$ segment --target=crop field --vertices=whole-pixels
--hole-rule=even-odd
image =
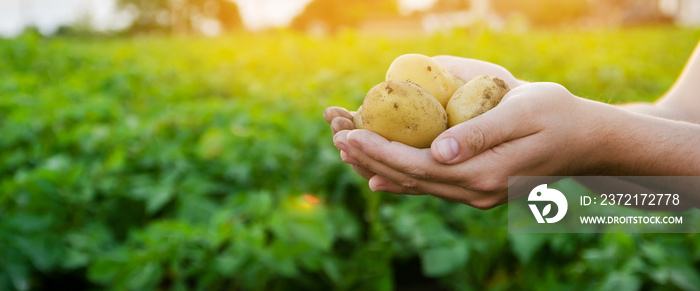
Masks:
[[[691,234],[507,234],[507,205],[485,211],[427,196],[405,196],[371,192],[364,180],[341,161],[321,112],[330,105],[357,109],[368,89],[382,81],[391,60],[404,53],[448,54],[497,62],[523,80],[559,82],[579,96],[614,104],[657,99],[671,86],[700,38],[700,30],[665,27],[648,27],[619,30],[554,30],[523,32],[493,32],[477,29],[425,36],[399,37],[364,36],[347,30],[333,37],[310,36],[284,31],[255,34],[240,33],[213,38],[183,37],[89,38],[44,38],[28,33],[14,39],[0,39],[0,290],[114,289],[119,290],[496,290],[700,290],[700,236]]]

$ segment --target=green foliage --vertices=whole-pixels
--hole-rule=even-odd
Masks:
[[[369,192],[365,182],[340,160],[331,142],[330,130],[321,117],[323,108],[334,105],[356,108],[369,88],[381,81],[392,59],[403,53],[449,54],[482,59],[503,65],[522,79],[561,82],[576,94],[607,102],[652,101],[670,87],[700,35],[699,31],[665,28],[621,31],[553,31],[519,34],[459,30],[452,34],[398,39],[360,36],[348,32],[332,38],[317,38],[284,32],[258,36],[240,34],[212,39],[121,39],[97,41],[41,38],[33,33],[0,44],[0,290],[21,290],[63,287],[128,290],[172,289],[177,290],[284,290],[291,289],[388,290],[405,286],[410,279],[400,272],[416,260],[425,284],[452,290],[571,289],[667,289],[696,290],[700,284],[700,238],[693,234],[542,234],[508,235],[506,205],[486,212],[431,197],[401,196]]]

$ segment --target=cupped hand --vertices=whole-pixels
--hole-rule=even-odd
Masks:
[[[352,112],[340,107],[328,107],[324,112],[324,119],[331,125],[331,129],[334,137],[338,132],[347,131],[355,129],[353,119],[357,112]],[[358,174],[367,179],[369,179],[376,174],[367,169],[357,165],[359,163],[351,158],[346,152],[339,148],[341,159],[345,162],[349,163]]]
[[[434,140],[430,149],[418,149],[396,142],[389,141],[370,131],[340,129],[334,136],[334,143],[340,150],[344,161],[352,164],[361,175],[368,179],[371,190],[405,194],[428,194],[466,204],[481,209],[488,209],[507,202],[508,176],[539,176],[584,174],[592,170],[600,159],[598,148],[604,123],[603,119],[610,110],[619,110],[612,106],[576,97],[562,86],[554,83],[530,83],[511,90],[497,107],[473,119],[448,129]]]
[[[473,59],[443,55],[433,57],[433,59],[440,63],[452,74],[465,81],[468,81],[474,77],[482,75],[489,75],[497,77],[505,81],[511,89],[527,83],[527,82],[516,79],[510,72],[501,66],[489,62]],[[348,111],[347,109],[339,107],[329,107],[324,112],[324,119],[329,123],[334,134],[342,130],[350,130],[355,128],[352,122],[355,112]]]
[[[440,63],[452,74],[463,80],[467,81],[476,76],[483,75],[489,75],[497,77],[503,80],[512,88],[528,83],[517,79],[507,70],[501,66],[489,62],[473,59],[457,57],[453,56],[441,55],[432,58]],[[331,129],[334,136],[339,132],[345,130],[351,130],[355,129],[353,119],[356,113],[340,107],[329,107],[324,112],[324,119],[331,125]],[[359,174],[364,177],[369,179],[375,174],[370,170],[357,165],[353,165],[353,169]],[[357,164],[347,153],[341,149],[341,159],[352,164]]]

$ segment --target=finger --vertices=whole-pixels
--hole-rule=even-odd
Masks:
[[[551,165],[547,161],[555,160],[566,161],[566,154],[558,155],[553,155],[557,150],[556,146],[549,142],[552,137],[543,137],[538,134],[517,139],[501,144],[489,149],[482,153],[463,162],[458,165],[459,169],[472,174],[467,175],[460,186],[474,191],[488,193],[496,193],[509,190],[508,177],[521,176],[548,176],[552,171]],[[556,172],[563,173],[563,169],[557,169]]]
[[[352,115],[349,111],[344,108],[338,107],[329,107],[324,110],[324,111],[323,115],[325,120],[330,124],[331,124],[333,120],[337,117],[343,117],[352,120]]]
[[[483,114],[460,124],[456,125],[439,135],[432,143],[431,150],[434,159],[444,164],[456,164],[464,161],[502,143],[538,132],[540,128],[530,117],[521,99],[504,100],[499,105]],[[511,94],[512,91],[505,95]]]
[[[351,165],[354,171],[364,178],[366,179],[370,179],[371,177],[375,175],[376,174],[372,172],[367,169],[360,166],[359,167],[359,162],[351,157],[344,151],[340,151],[341,159],[345,162]]]
[[[391,169],[413,179],[435,182],[443,182],[452,183],[459,182],[464,178],[460,175],[464,173],[453,169],[447,169],[452,166],[442,164],[434,160],[429,149],[419,149],[397,142],[393,142],[389,141],[377,134],[367,130],[355,130],[348,133],[345,138],[352,147],[358,149],[362,152],[362,160],[357,160],[362,164],[378,164]],[[348,152],[354,159],[357,154],[352,152]],[[375,169],[369,168],[374,172],[380,174]]]
[[[334,141],[355,160],[359,162],[360,166],[376,174],[370,180],[370,188],[375,191],[383,191],[400,194],[410,194],[414,195],[429,194],[442,198],[466,204],[481,209],[488,209],[503,203],[508,199],[503,199],[503,195],[493,195],[488,191],[472,191],[453,184],[438,181],[444,179],[460,180],[462,178],[451,176],[467,173],[458,169],[454,166],[445,166],[434,161],[429,155],[428,151],[414,148],[395,142],[391,142],[372,132],[365,130],[354,130],[352,131],[342,131],[334,137]],[[431,162],[437,166],[455,168],[455,170],[447,169],[443,171],[444,177],[435,174],[430,170],[420,168]],[[380,162],[368,156],[367,153],[379,153]],[[436,178],[430,180],[424,180],[427,172]],[[399,168],[403,167],[405,172],[395,170],[392,166]],[[384,149],[378,152],[374,149]],[[423,152],[424,159],[420,157]],[[424,178],[419,180],[416,176]]]
[[[334,146],[340,150],[341,151],[348,152],[349,147],[348,144],[347,140],[347,136],[350,131],[351,130],[341,130],[333,135],[333,140]]]
[[[360,162],[356,160],[346,153],[348,148],[347,144],[346,137],[349,131],[348,130],[344,130],[337,133],[333,136],[334,145],[340,150],[341,159],[345,162],[351,164],[353,170],[365,179],[369,179],[376,174],[365,167],[361,166]]]
[[[432,183],[427,182],[426,189],[430,189],[427,194],[443,199],[460,203],[484,210],[489,209],[507,202],[507,191],[496,193],[481,193],[458,187],[453,185]],[[369,184],[370,188],[374,191],[379,191],[397,194],[418,195],[423,195],[424,193],[407,188],[395,183],[390,180],[379,175],[375,175],[370,179]]]
[[[349,143],[349,137],[355,132],[366,132],[375,135],[375,134],[365,130],[357,130],[353,131],[340,131],[334,138],[334,142],[354,159],[358,162],[358,165],[388,179],[394,183],[399,185],[408,190],[401,193],[420,194],[426,194],[421,188],[422,184],[420,180],[413,178],[367,156],[363,151],[356,141]],[[384,140],[388,143],[385,146],[389,145],[389,141]]]
[[[358,174],[364,178],[369,180],[372,177],[376,175],[376,173],[372,172],[369,170],[360,166],[352,165],[351,165],[354,171]]]
[[[343,150],[341,150],[340,153],[341,159],[342,161],[352,165],[358,165],[359,163],[359,162],[350,156]]]
[[[348,119],[344,117],[339,116],[335,118],[334,118],[331,123],[331,128],[334,135],[338,132],[344,130],[350,130],[354,129],[354,124],[351,119]]]
[[[346,152],[363,167],[376,174],[392,180],[396,184],[402,186],[402,193],[418,194],[414,191],[408,192],[410,190],[423,190],[432,194],[441,194],[449,197],[451,191],[436,192],[434,187],[429,191],[421,181],[436,183],[443,183],[474,190],[476,192],[491,192],[504,189],[501,177],[508,177],[503,175],[511,167],[505,167],[513,163],[509,160],[482,159],[478,162],[472,162],[448,165],[439,162],[434,159],[431,152],[426,149],[418,149],[396,142],[391,142],[377,134],[366,130],[352,130],[337,134],[335,141],[341,144]],[[495,158],[502,158],[498,154]],[[501,163],[496,165],[495,161]]]
[[[395,142],[390,142],[378,135],[366,130],[355,130],[348,132],[343,132],[342,138],[348,143],[344,147],[349,155],[363,167],[375,173],[371,179],[370,187],[375,191],[385,191],[400,194],[410,194],[414,195],[429,194],[439,197],[456,201],[470,205],[483,205],[483,198],[479,193],[468,191],[454,184],[440,182],[440,175],[432,180],[425,180],[414,177],[415,173],[426,173],[426,171],[418,169],[428,161],[432,159],[428,151],[414,148]],[[376,148],[383,149],[385,154],[380,154],[381,162],[368,156],[367,153],[377,153]],[[407,172],[396,170],[391,166],[402,167],[406,165]],[[454,175],[457,171],[445,170],[445,174]],[[383,184],[376,181],[390,181],[383,187],[379,187]],[[426,160],[417,157],[422,152]],[[434,165],[444,166],[433,161]]]
[[[396,142],[391,142],[377,134],[366,130],[353,130],[340,133],[335,136],[334,142],[342,145],[342,149],[363,167],[376,174],[390,180],[400,187],[391,188],[390,192],[415,194],[426,193],[435,194],[453,200],[461,198],[453,195],[457,188],[431,187],[432,184],[449,184],[453,186],[469,189],[477,193],[487,193],[499,191],[506,189],[507,179],[507,173],[518,170],[517,158],[521,153],[510,154],[505,156],[494,149],[489,151],[489,157],[453,165],[446,165],[436,161],[428,149],[418,149]]]
[[[397,194],[416,195],[426,195],[423,193],[421,193],[412,189],[406,188],[391,181],[390,180],[378,175],[373,175],[369,180],[368,184],[370,189],[375,192],[379,191]]]

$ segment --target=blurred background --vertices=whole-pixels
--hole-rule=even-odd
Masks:
[[[500,63],[522,80],[559,82],[579,96],[613,104],[655,101],[671,86],[700,38],[700,0],[355,0],[0,0],[0,290],[514,290],[700,290],[700,238],[695,234],[507,234],[507,205],[484,211],[435,198],[370,192],[363,179],[341,161],[321,112],[330,105],[357,109],[369,88],[382,81],[391,60],[404,53],[448,54]]]
[[[693,0],[571,0],[557,1],[539,0],[525,1],[503,0],[385,0],[373,1],[309,0],[60,0],[0,0],[0,34],[6,37],[16,36],[29,27],[35,27],[44,35],[59,35],[83,33],[120,34],[158,33],[179,34],[196,34],[216,36],[240,29],[258,31],[286,28],[317,34],[332,34],[343,28],[351,28],[361,32],[398,34],[432,33],[436,31],[465,27],[481,21],[491,29],[501,30],[510,22],[515,22],[524,29],[533,26],[570,25],[585,27],[615,27],[644,24],[675,24],[688,27],[700,26],[700,2]]]

